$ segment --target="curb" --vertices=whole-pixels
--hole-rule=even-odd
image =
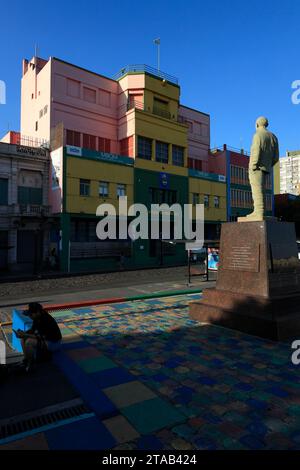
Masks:
[[[180,295],[200,293],[202,292],[202,289],[189,289],[169,291],[162,291],[150,294],[146,294],[133,296],[98,299],[78,302],[74,302],[61,304],[49,304],[44,305],[44,308],[49,311],[53,311],[84,307],[87,306],[107,304],[118,303],[140,300],[144,300],[153,298],[166,297]]]

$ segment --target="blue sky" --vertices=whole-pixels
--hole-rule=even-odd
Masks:
[[[89,1],[18,1],[1,3],[0,28],[1,51],[0,66],[0,79],[7,83],[7,104],[0,106],[0,136],[8,129],[19,130],[20,82],[22,57],[31,58],[37,42],[40,57],[54,56],[111,77],[126,64],[141,63],[156,66],[156,49],[152,39],[161,37],[161,70],[178,77],[181,88],[181,100],[183,104],[196,108],[211,115],[211,147],[225,143],[235,147],[249,149],[256,116],[266,115],[270,122],[270,129],[279,136],[281,156],[288,149],[300,149],[299,125],[300,121],[300,105],[293,105],[291,83],[300,78],[298,45],[299,35],[300,1],[296,0],[215,0],[211,2],[200,0],[173,0]]]

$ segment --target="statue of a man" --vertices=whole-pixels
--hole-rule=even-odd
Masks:
[[[252,196],[254,205],[254,211],[242,219],[252,221],[262,221],[265,214],[265,201],[264,197],[265,191],[265,183],[266,175],[270,173],[273,167],[279,159],[278,139],[274,134],[267,130],[268,124],[268,119],[264,117],[259,117],[256,121],[256,132],[253,137],[250,156],[249,167],[249,178],[252,192]]]

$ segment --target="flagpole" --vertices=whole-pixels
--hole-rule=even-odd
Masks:
[[[160,71],[160,38],[156,38],[153,42],[157,45],[157,70]]]

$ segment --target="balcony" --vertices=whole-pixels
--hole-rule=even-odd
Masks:
[[[159,70],[157,69],[144,64],[140,64],[136,65],[128,65],[120,70],[113,78],[114,80],[118,80],[125,76],[126,75],[132,73],[130,74],[146,73],[153,76],[169,82],[175,85],[178,85],[178,79],[175,77]]]
[[[127,104],[126,111],[133,109],[141,110],[160,117],[177,122],[181,124],[183,123],[181,120],[172,118],[171,113],[167,110],[160,108],[156,106],[153,106],[152,111],[150,109],[146,110],[143,102],[135,100],[132,101],[128,100]]]
[[[12,204],[10,205],[0,205],[0,215],[5,216],[24,216],[35,217],[50,216],[50,206],[33,204]]]
[[[171,119],[171,113],[168,111],[154,106],[153,109],[153,114],[167,119]]]

